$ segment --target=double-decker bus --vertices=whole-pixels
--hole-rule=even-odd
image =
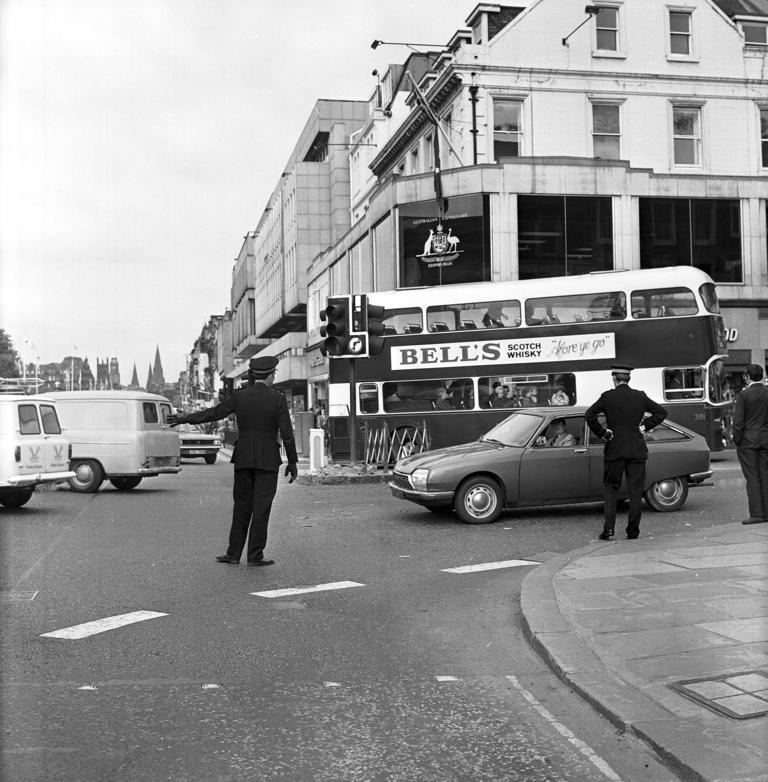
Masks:
[[[649,270],[596,272],[584,275],[506,282],[478,283],[371,293],[367,302],[384,307],[384,349],[377,355],[354,359],[353,383],[348,360],[330,360],[329,411],[332,453],[342,458],[350,452],[350,412],[361,448],[363,430],[381,429],[385,421],[390,432],[427,431],[430,448],[474,440],[517,407],[590,405],[604,391],[612,387],[610,366],[618,362],[634,367],[631,384],[668,408],[669,418],[704,435],[713,451],[725,446],[731,406],[725,391],[726,340],[714,283],[706,273],[691,267],[668,267]]]

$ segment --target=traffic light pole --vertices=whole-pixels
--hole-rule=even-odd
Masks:
[[[355,359],[350,357],[348,360],[349,371],[348,372],[350,387],[350,406],[349,425],[350,447],[350,460],[353,464],[357,462],[357,426],[356,401]]]

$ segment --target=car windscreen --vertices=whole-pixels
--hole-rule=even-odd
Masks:
[[[541,425],[544,419],[542,415],[521,412],[512,414],[479,438],[484,441],[492,441],[501,443],[505,445],[522,447],[526,445]]]

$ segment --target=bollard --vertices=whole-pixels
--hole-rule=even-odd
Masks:
[[[311,428],[309,431],[309,446],[310,468],[310,473],[314,474],[318,472],[326,466],[325,441],[325,433],[323,429]]]

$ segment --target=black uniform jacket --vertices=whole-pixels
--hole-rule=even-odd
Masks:
[[[751,384],[736,397],[733,426],[733,440],[736,445],[742,447],[755,447],[768,448],[768,389],[759,381]]]
[[[606,430],[598,420],[598,413],[604,413],[608,427],[613,433],[613,438],[604,444],[604,459],[608,461],[625,460],[647,460],[648,449],[640,429],[640,424],[647,431],[661,423],[667,417],[667,411],[663,407],[647,397],[643,391],[633,389],[623,382],[613,389],[605,392],[598,399],[585,413],[586,420],[591,430],[599,437],[604,437]],[[646,412],[650,413],[649,417],[643,418]]]
[[[286,453],[288,462],[294,464],[298,462],[293,430],[285,396],[258,380],[251,386],[237,390],[227,399],[214,407],[183,416],[182,422],[200,423],[222,419],[233,413],[237,416],[238,438],[232,458],[235,468],[254,468],[270,471],[278,471],[281,461],[277,435],[279,431]]]

